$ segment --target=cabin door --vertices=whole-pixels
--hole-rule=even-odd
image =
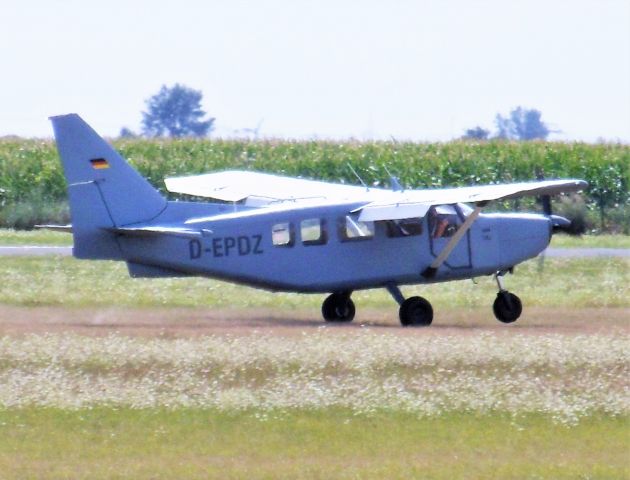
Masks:
[[[435,259],[446,246],[456,232],[465,221],[465,214],[461,207],[457,205],[440,205],[431,208],[428,213],[428,223],[430,250]],[[469,230],[453,250],[444,263],[445,267],[455,270],[472,268],[471,257],[471,249],[470,232]]]

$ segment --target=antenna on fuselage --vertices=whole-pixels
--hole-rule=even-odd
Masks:
[[[363,180],[358,174],[349,162],[347,165],[360,182],[366,189],[366,191],[369,191],[369,187],[367,185]]]
[[[390,178],[390,183],[392,191],[404,191],[404,187],[401,185],[399,180],[397,176],[392,175],[386,165],[383,165],[383,166]]]

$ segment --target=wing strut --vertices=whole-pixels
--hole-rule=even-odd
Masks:
[[[480,202],[476,204],[474,211],[466,218],[466,220],[453,236],[435,260],[421,274],[426,278],[433,278],[437,272],[438,268],[444,263],[450,254],[470,228],[479,215],[482,209],[488,202]]]

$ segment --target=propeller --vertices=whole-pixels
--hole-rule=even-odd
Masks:
[[[541,203],[544,215],[550,219],[552,224],[552,233],[563,233],[576,236],[580,235],[573,226],[572,222],[568,218],[553,214],[551,199],[550,195],[541,195],[539,198],[539,202]],[[538,180],[545,180],[544,174],[541,169],[537,169],[536,175]]]
[[[554,215],[552,209],[551,195],[541,195],[538,200],[541,204],[544,215],[549,218],[552,224],[552,234],[562,233],[574,236],[579,236],[582,234],[574,228],[572,222],[566,218],[558,215]],[[540,274],[544,271],[544,267],[546,252],[546,248],[539,256],[538,269],[538,273]],[[536,178],[541,181],[545,179],[543,169],[536,169]]]

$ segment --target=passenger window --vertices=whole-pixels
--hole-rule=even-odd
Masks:
[[[431,210],[429,221],[430,224],[431,234],[433,238],[445,238],[452,237],[458,229],[462,222],[457,211],[453,205],[440,205]]]
[[[280,223],[273,225],[272,230],[272,241],[274,246],[282,246],[289,247],[293,246],[294,242],[294,235],[293,231],[292,224],[288,222]]]
[[[374,222],[363,222],[356,219],[351,216],[346,216],[339,219],[339,236],[342,242],[348,241],[365,240],[373,238],[375,230]]]
[[[321,219],[306,219],[301,222],[300,227],[301,238],[304,245],[319,245],[327,243],[327,238],[325,226],[325,221]]]
[[[422,218],[406,218],[408,219],[392,220],[387,221],[387,232],[388,236],[394,238],[421,235],[423,231]]]

